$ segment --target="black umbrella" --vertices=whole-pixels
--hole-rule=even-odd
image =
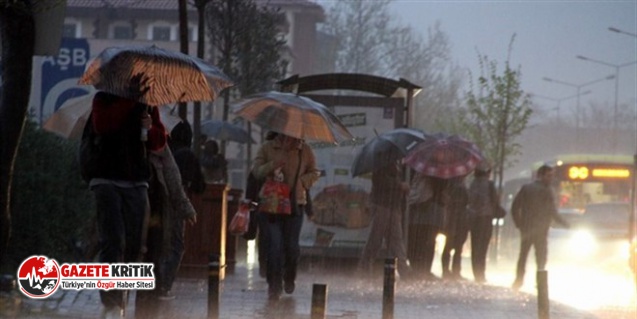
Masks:
[[[351,170],[353,176],[358,176],[381,168],[405,157],[407,153],[419,143],[425,140],[426,134],[420,130],[409,128],[398,128],[383,133],[377,136],[365,144],[354,160]]]

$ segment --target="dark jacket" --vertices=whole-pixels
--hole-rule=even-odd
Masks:
[[[468,211],[470,216],[475,217],[489,217],[493,218],[496,207],[498,205],[498,201],[494,183],[486,176],[475,177],[470,186],[468,193]]]
[[[374,171],[372,175],[372,184],[370,196],[371,203],[385,207],[392,207],[401,206],[404,204],[405,194],[401,188],[402,178],[402,173],[398,166],[392,164]]]
[[[538,181],[524,185],[515,197],[512,205],[511,212],[515,225],[522,232],[547,232],[553,219],[566,226],[567,224],[558,213],[554,196],[553,191],[550,187]]]
[[[160,120],[158,108],[150,108],[146,105],[103,92],[98,92],[94,98],[91,114],[85,130],[82,143],[87,139],[90,155],[88,159],[82,161],[82,174],[85,180],[96,178],[127,181],[147,181],[150,176],[150,168],[146,152],[160,150],[166,145],[166,135],[164,127]],[[148,109],[153,122],[152,128],[148,132],[148,140],[144,142],[140,140],[141,132],[141,115]],[[86,146],[82,145],[82,154]]]
[[[466,186],[462,183],[454,183],[450,188],[449,201],[447,205],[447,215],[445,229],[445,233],[449,235],[455,235],[460,229],[466,229],[468,221],[467,205],[468,203],[468,191]]]

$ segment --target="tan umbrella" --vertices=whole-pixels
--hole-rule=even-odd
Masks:
[[[153,106],[166,105],[180,102],[203,101],[214,101],[222,90],[235,84],[231,81],[222,71],[200,59],[178,52],[174,52],[153,46],[143,47],[113,47],[105,49],[90,64],[78,83],[92,85],[99,90],[138,101]]]
[[[63,103],[59,109],[55,112],[43,123],[42,128],[64,138],[71,139],[77,139],[81,137],[83,129],[90,114],[94,94],[89,94],[70,99]],[[168,133],[182,120],[174,113],[174,107],[164,106],[159,108],[161,120],[166,129]]]
[[[233,105],[234,113],[239,116],[266,129],[297,138],[336,143],[353,139],[352,135],[336,116],[322,104],[305,97],[290,93],[272,91],[257,94],[244,98]]]

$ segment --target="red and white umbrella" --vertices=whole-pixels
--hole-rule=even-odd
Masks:
[[[477,146],[473,143],[459,136],[455,135],[449,136],[442,133],[438,133],[427,137],[424,141],[420,143],[408,153],[404,160],[405,164],[423,175],[445,179],[467,175],[473,171],[478,164],[483,160],[483,156]]]

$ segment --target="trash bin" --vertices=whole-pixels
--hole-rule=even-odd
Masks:
[[[210,255],[215,254],[220,256],[220,272],[219,277],[221,281],[225,277],[226,255],[226,233],[227,225],[229,221],[227,215],[228,210],[227,205],[228,193],[230,189],[227,184],[206,184],[206,190],[201,194],[192,194],[191,201],[197,213],[197,223],[194,225],[187,225],[185,236],[185,251],[182,263],[182,267],[203,267],[207,269]]]

